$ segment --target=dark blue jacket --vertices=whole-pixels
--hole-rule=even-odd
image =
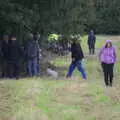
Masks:
[[[39,51],[39,45],[37,41],[35,40],[28,40],[28,42],[26,48],[26,55],[27,59],[33,59],[38,57]]]
[[[24,55],[24,53],[22,49],[21,48],[21,47],[17,41],[10,41],[8,49],[8,60],[11,61],[19,61]]]
[[[93,46],[94,46],[96,42],[96,38],[95,35],[90,33],[90,35],[88,37],[88,45],[92,47]]]
[[[1,51],[1,55],[3,60],[8,60],[9,58],[9,54],[8,56],[9,52],[8,54],[9,48],[9,43],[5,42],[7,41],[2,41]]]

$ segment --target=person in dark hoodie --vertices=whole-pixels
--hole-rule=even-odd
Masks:
[[[1,47],[1,51],[2,65],[2,73],[1,77],[3,78],[7,78],[8,76],[8,55],[9,41],[9,37],[6,33],[4,36],[3,34],[2,46]]]
[[[88,44],[89,50],[89,54],[94,54],[95,53],[95,49],[96,37],[94,34],[94,32],[95,31],[91,30],[89,35],[88,38]]]
[[[37,63],[39,51],[39,45],[37,41],[37,35],[36,35],[32,38],[31,36],[31,40],[30,38],[27,44],[26,49],[27,61],[28,75],[29,77],[36,76],[38,75],[37,68]]]
[[[85,70],[83,66],[82,61],[84,57],[84,56],[81,46],[78,41],[77,41],[74,37],[73,42],[71,46],[72,57],[71,55],[72,59],[72,61],[70,66],[66,77],[68,78],[72,76],[72,74],[76,67],[77,67],[80,72],[81,72],[82,76],[82,77],[85,81],[87,78],[87,76]]]
[[[20,75],[20,59],[23,57],[24,53],[22,49],[21,48],[21,47],[18,42],[16,36],[12,35],[10,39],[9,48],[8,54],[9,58],[8,61],[9,59],[9,76],[10,78],[14,78],[19,79]]]

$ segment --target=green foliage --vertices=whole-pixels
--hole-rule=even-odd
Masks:
[[[97,33],[112,34],[116,34],[120,33],[120,25],[119,27],[120,21],[120,2],[117,0],[111,0],[107,1],[101,0],[34,0],[36,1],[30,0],[23,0],[25,1],[17,0],[1,0],[0,3],[0,32],[1,34],[6,33],[14,33],[16,34],[23,39],[27,32],[32,31],[40,31],[43,36],[47,36],[50,32],[55,32],[59,34],[63,34],[67,35],[74,34],[81,34],[87,32],[87,34],[90,29],[94,29]]]
[[[54,41],[58,41],[59,37],[59,35],[55,34],[50,34],[48,37],[48,41],[50,42]]]

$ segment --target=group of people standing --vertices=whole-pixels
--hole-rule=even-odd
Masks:
[[[19,43],[16,36],[14,35],[10,35],[12,36],[6,35],[8,34],[3,35],[3,38],[1,42],[1,49],[0,53],[1,57],[1,63],[2,68],[1,73],[2,71],[1,77],[4,78],[14,78],[19,79],[20,75],[21,61],[22,61],[21,59],[25,60],[27,64],[26,70],[29,77],[34,76],[35,76],[39,75],[40,71],[39,58],[40,60],[40,49],[39,44],[38,42],[40,38],[40,34],[36,32],[34,35],[31,33],[30,32],[29,37],[26,46],[23,48]]]
[[[103,71],[104,75],[104,81],[106,86],[112,86],[113,82],[114,72],[113,73],[114,67],[115,62],[116,64],[116,57],[117,59],[116,51],[115,47],[113,45],[111,40],[107,40],[105,44],[100,51],[98,56],[99,58],[100,64],[101,62],[101,67]],[[71,55],[72,61],[69,67],[68,72],[66,76],[68,78],[69,78],[73,75],[72,74],[76,67],[78,68],[78,69],[81,73],[83,79],[86,80],[87,80],[87,75],[85,69],[83,65],[83,61],[84,57],[83,51],[81,45],[77,40],[77,39],[74,38],[72,41],[71,48],[71,53],[72,53]],[[89,35],[88,36],[88,42],[89,54],[94,54],[95,52],[95,48],[96,38],[94,34],[93,30],[91,30]]]
[[[41,50],[39,45],[40,35],[37,31],[35,34],[31,33],[30,32],[29,37],[26,45],[23,49],[19,43],[16,36],[14,35],[8,36],[10,35],[3,35],[3,39],[1,42],[1,49],[0,53],[2,62],[2,78],[14,78],[18,79],[20,76],[20,70],[21,62],[20,62],[22,58],[26,60],[27,65],[26,69],[28,77],[39,76],[40,72],[40,66],[39,62],[40,60]],[[110,40],[107,40],[105,44],[99,53],[99,60],[101,64],[102,69],[104,74],[104,79],[106,87],[107,86],[112,86],[114,74],[113,73],[114,65],[116,62],[116,57],[117,57],[115,48]],[[69,78],[72,76],[73,72],[77,66],[78,69],[81,73],[83,79],[86,80],[87,80],[87,76],[83,63],[84,55],[80,42],[75,38],[72,39],[71,48],[71,55],[72,61],[68,70],[66,77]],[[94,34],[93,30],[91,30],[89,35],[88,36],[88,45],[90,55],[95,53],[95,48],[96,38]]]

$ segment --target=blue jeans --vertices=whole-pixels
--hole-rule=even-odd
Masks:
[[[81,72],[82,76],[83,79],[87,79],[87,76],[84,68],[81,60],[73,62],[72,62],[69,68],[67,75],[67,77],[71,77],[76,67],[77,67],[77,69]]]
[[[37,75],[41,74],[40,73],[40,65],[39,61],[41,60],[37,59]]]
[[[35,76],[37,76],[37,58],[33,58],[35,59],[28,60],[28,74],[30,77]]]

